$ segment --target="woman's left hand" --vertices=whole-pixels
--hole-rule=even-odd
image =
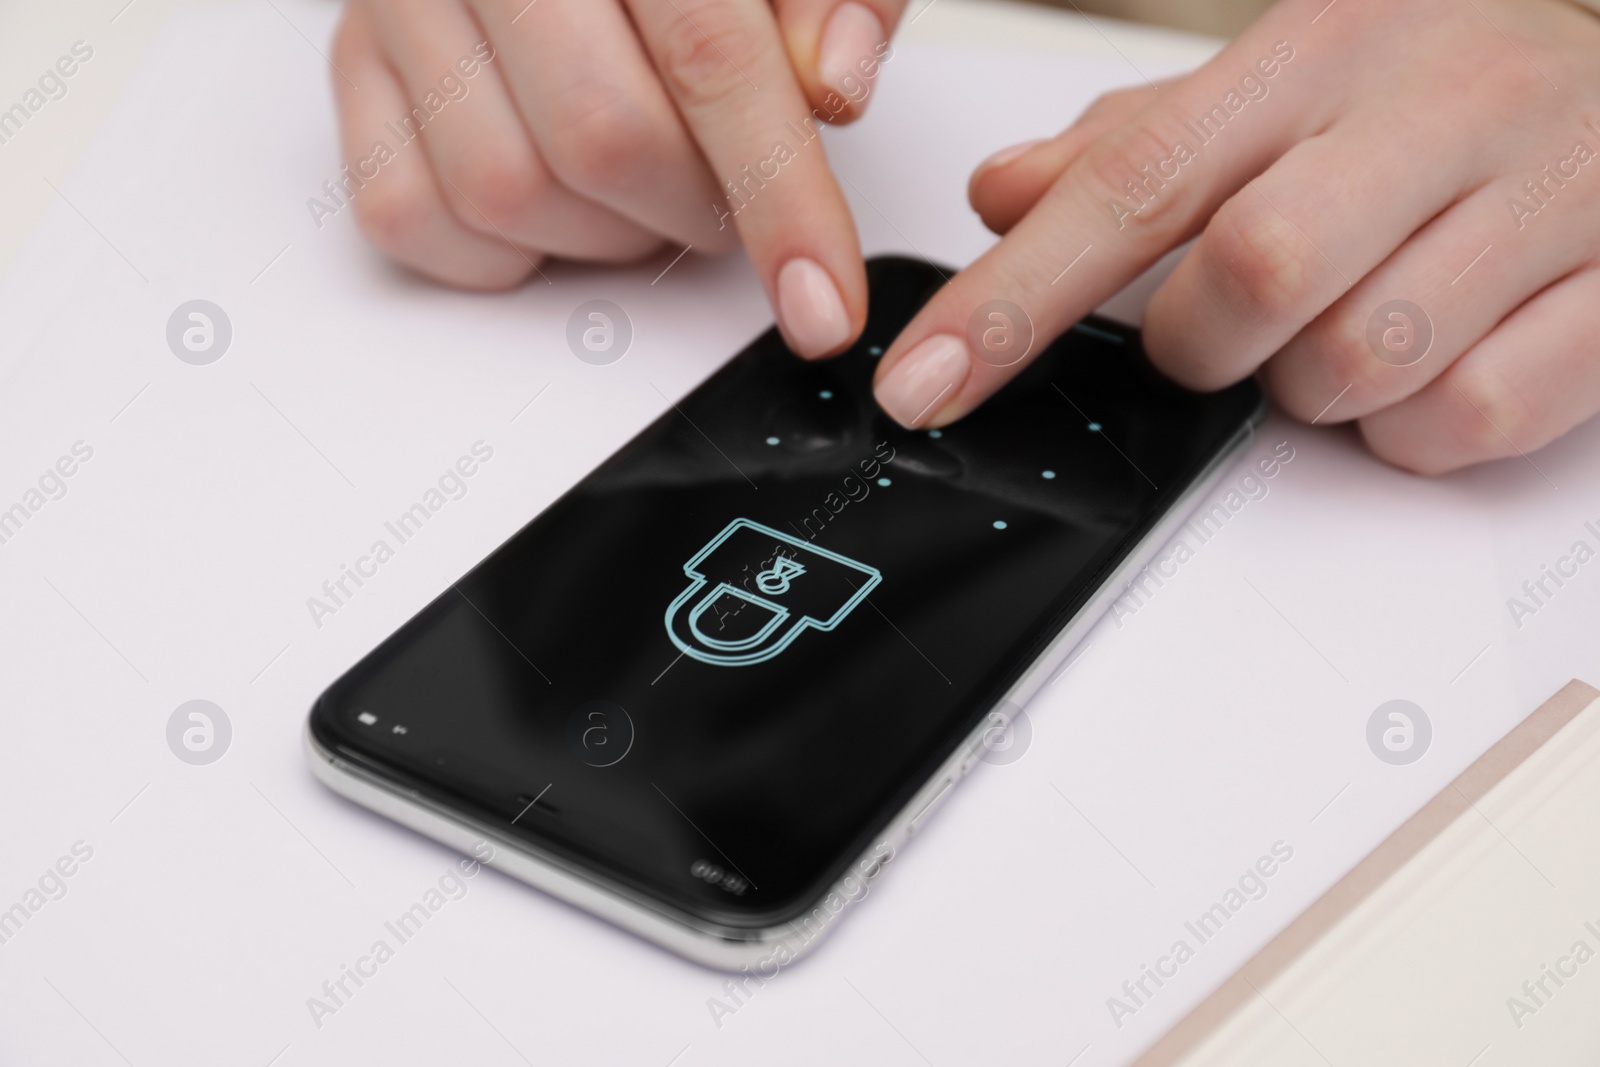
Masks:
[[[974,173],[969,196],[986,223],[1006,237],[935,296],[882,358],[875,391],[887,412],[907,426],[939,426],[960,418],[1009,380],[1035,352],[1169,251],[1199,234],[1199,240],[1148,304],[1145,344],[1155,365],[1187,387],[1214,390],[1256,372],[1291,416],[1322,423],[1355,420],[1375,454],[1413,472],[1436,473],[1536,449],[1600,411],[1600,19],[1565,0],[1290,0],[1279,4],[1205,66],[1182,79],[1109,95],[1056,138],[993,158]]]

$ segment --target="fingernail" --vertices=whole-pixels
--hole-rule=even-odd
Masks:
[[[778,309],[786,332],[797,353],[808,358],[824,355],[845,343],[850,335],[849,317],[837,287],[828,273],[813,260],[801,257],[792,259],[780,270],[777,281]]]
[[[992,168],[1002,166],[1015,160],[1036,146],[1045,143],[1045,139],[1034,139],[1010,146],[995,153],[984,160],[975,168],[975,173],[981,173]]]
[[[921,342],[895,364],[874,389],[878,402],[889,415],[906,428],[918,428],[955,396],[969,373],[970,360],[966,344],[961,338],[948,334],[938,334]]]
[[[828,19],[821,40],[818,67],[819,81],[852,102],[858,112],[864,109],[872,80],[881,58],[877,51],[885,39],[883,27],[875,13],[867,7],[852,1],[840,5]],[[864,62],[871,76],[861,69]]]

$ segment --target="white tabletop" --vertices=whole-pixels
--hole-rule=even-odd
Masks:
[[[501,297],[449,293],[390,272],[343,216],[316,230],[303,202],[338,165],[322,57],[335,10],[319,0],[236,0],[184,10],[164,0],[0,8],[0,106],[81,39],[95,58],[1,150],[0,510],[78,449],[75,473],[0,550],[0,921],[15,902],[27,915],[0,943],[0,1062],[60,1064],[629,1063],[1113,1064],[1149,1044],[1430,796],[1572,676],[1600,679],[1600,571],[1585,565],[1529,618],[1510,618],[1506,602],[1581,539],[1600,545],[1600,428],[1590,424],[1534,456],[1428,481],[1377,464],[1349,431],[1270,420],[1245,460],[1292,455],[1264,482],[1238,468],[1215,498],[1226,525],[1090,635],[1081,656],[1029,708],[1032,744],[1015,764],[979,765],[813,957],[736,1002],[715,973],[680,960],[504,877],[482,873],[330,1018],[307,1006],[455,861],[448,851],[338,799],[309,777],[300,743],[308,703],[349,665],[771,321],[744,261],[687,259],[653,289],[653,268],[575,273]],[[829,137],[868,251],[907,251],[964,264],[992,241],[963,203],[964,174],[987,151],[1061,127],[1100,90],[1197,63],[1215,43],[1038,9],[938,0],[909,29],[864,124]],[[304,602],[477,439],[493,443],[494,462],[334,618],[314,623]],[[1107,1003],[1274,848],[1293,857],[1131,1017],[1113,1017]],[[559,341],[568,310],[596,289],[635,314],[638,350],[607,369],[578,363]],[[206,368],[174,360],[162,332],[173,307],[201,295],[228,308],[235,347]],[[1379,704],[1413,700],[1433,718],[1432,749],[1412,766],[1389,766],[1368,750],[1365,724]],[[231,748],[209,767],[179,762],[164,732],[175,709],[194,698],[215,701],[232,721]],[[1487,1011],[1440,1060],[1465,1063],[1486,1044]]]

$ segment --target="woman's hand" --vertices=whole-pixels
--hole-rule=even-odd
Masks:
[[[332,55],[349,177],[342,191],[369,237],[393,258],[439,281],[470,288],[503,289],[526,279],[545,255],[602,262],[633,261],[668,246],[722,251],[742,241],[763,281],[791,347],[811,358],[843,350],[863,327],[866,308],[865,275],[852,219],[816,135],[818,125],[860,115],[906,0],[902,0],[753,0],[350,0]]]
[[[1537,449],[1600,410],[1600,19],[1563,0],[1286,0],[1197,72],[1171,83],[1110,94],[1058,137],[990,159],[972,176],[970,199],[988,225],[1007,236],[931,301],[882,359],[875,389],[884,409],[907,426],[945,425],[969,412],[1016,373],[1029,340],[1035,352],[1168,251],[1199,234],[1199,240],[1149,303],[1143,333],[1152,360],[1176,381],[1201,390],[1217,389],[1257,371],[1288,413],[1315,423],[1356,420],[1372,451],[1398,466],[1431,474]]]

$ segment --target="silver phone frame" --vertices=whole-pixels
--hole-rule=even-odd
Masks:
[[[330,752],[314,738],[308,716],[304,739],[313,776],[337,794],[695,962],[726,971],[745,972],[748,980],[762,981],[810,951],[848,908],[866,895],[866,889],[992,744],[996,719],[1007,707],[1022,708],[1043,688],[1115,601],[1231,470],[1266,417],[1264,402],[1208,465],[976,727],[925,783],[842,877],[818,897],[804,917],[762,930],[725,926],[678,913],[595,872],[576,865],[387,780]]]

